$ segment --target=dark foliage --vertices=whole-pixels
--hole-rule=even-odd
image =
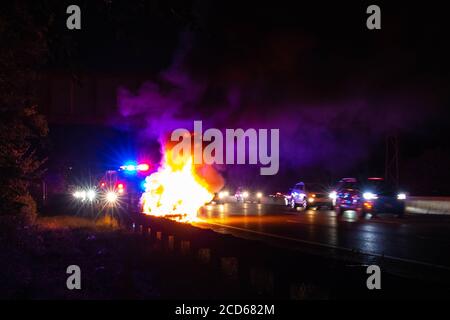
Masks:
[[[45,160],[42,147],[44,140],[48,133],[48,128],[46,120],[39,112],[36,103],[36,82],[39,81],[40,67],[45,63],[48,51],[45,38],[48,22],[44,23],[40,15],[35,15],[35,9],[21,2],[15,3],[3,4],[0,13],[0,38],[2,42],[2,49],[0,53],[0,191],[0,214],[20,214],[27,218],[33,218],[36,212],[36,204],[29,192],[29,187],[32,182],[38,180],[43,171],[42,165]]]

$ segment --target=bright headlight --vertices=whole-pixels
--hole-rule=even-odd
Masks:
[[[329,198],[334,199],[336,199],[337,195],[336,191],[332,191],[329,195]]]
[[[249,193],[247,192],[243,192],[242,195],[245,199],[246,198],[249,196]]]
[[[219,192],[219,195],[218,195],[220,199],[222,199],[229,196],[229,192],[227,191],[223,191]]]
[[[93,201],[95,199],[96,195],[96,194],[95,190],[90,189],[90,191],[89,189],[86,193],[87,198],[89,201]]]
[[[312,201],[313,203],[315,199],[313,197],[309,197],[308,200],[308,202],[312,203]]]
[[[73,194],[74,198],[78,198],[77,199],[81,197],[81,192],[79,191],[75,191]]]
[[[377,196],[377,195],[371,192],[366,192],[364,193],[363,194],[363,198],[366,200],[371,200],[379,198]]]
[[[257,198],[262,198],[263,194],[260,192],[259,192],[256,194]]]
[[[401,193],[397,194],[397,199],[400,200],[405,200],[406,198],[406,194],[404,193]]]
[[[111,191],[106,194],[106,201],[110,203],[113,203],[117,201],[118,195],[114,192]]]
[[[86,192],[84,191],[78,191],[78,196],[77,198],[83,201],[86,199]]]

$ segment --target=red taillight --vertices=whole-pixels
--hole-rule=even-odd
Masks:
[[[124,189],[124,185],[121,183],[119,183],[117,187],[119,188],[117,189]]]

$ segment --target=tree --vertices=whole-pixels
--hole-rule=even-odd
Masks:
[[[47,56],[47,45],[45,38],[47,27],[33,12],[34,8],[27,4],[19,2],[9,2],[1,4],[0,17],[0,38],[2,42],[2,50],[0,50],[0,191],[0,215],[23,213],[25,217],[32,218],[36,211],[36,205],[29,192],[30,183],[39,177],[42,172],[42,165],[44,161],[42,145],[48,131],[47,123],[44,117],[37,112],[35,83],[39,78],[39,71]]]

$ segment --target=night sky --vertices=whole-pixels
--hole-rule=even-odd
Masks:
[[[222,128],[281,128],[281,170],[276,177],[259,177],[257,168],[227,168],[223,174],[231,181],[241,179],[237,184],[251,181],[281,188],[302,179],[332,181],[342,176],[357,174],[380,175],[384,169],[384,144],[386,135],[396,133],[400,139],[400,182],[416,193],[450,193],[448,164],[450,160],[449,129],[449,27],[442,3],[427,2],[421,5],[407,1],[372,2],[360,1],[333,1],[329,3],[313,1],[278,2],[210,1],[112,1],[70,1],[80,5],[82,12],[82,31],[64,31],[66,2],[48,2],[48,8],[36,8],[55,13],[55,21],[48,33],[52,56],[45,68],[72,72],[127,73],[146,80],[131,88],[124,85],[117,89],[118,115],[104,125],[132,130],[140,140],[153,142],[168,131],[181,126],[192,127],[192,120],[202,120],[208,126]],[[382,12],[382,29],[373,31],[366,29],[366,9],[369,4],[379,4]]]

